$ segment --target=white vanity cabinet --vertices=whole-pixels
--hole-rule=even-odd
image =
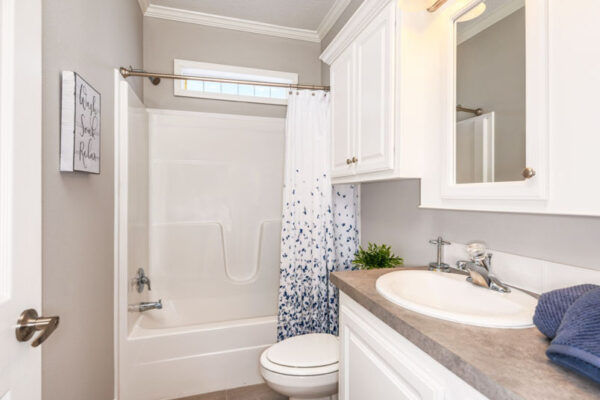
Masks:
[[[483,400],[487,398],[436,361],[342,292],[340,296],[340,367],[339,400],[363,400],[367,399],[388,400],[418,400]]]

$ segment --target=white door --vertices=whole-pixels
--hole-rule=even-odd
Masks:
[[[354,174],[354,163],[352,162],[354,146],[354,130],[355,126],[354,97],[354,48],[352,45],[341,54],[331,66],[330,71],[332,106],[331,105],[332,131],[331,145],[332,151],[332,168],[331,177],[337,177],[348,176]]]
[[[32,342],[17,342],[15,329],[19,316],[26,309],[41,310],[41,92],[41,0],[0,0],[0,400],[41,400],[41,347],[32,347]]]
[[[494,165],[495,161],[494,152],[494,142],[495,138],[494,127],[494,112],[490,112],[482,115],[470,118],[457,122],[456,127],[456,183],[469,183],[494,182]]]
[[[393,165],[394,143],[393,127],[394,115],[393,99],[394,93],[394,72],[392,67],[394,63],[394,43],[396,2],[391,3],[365,29],[356,40],[356,103],[357,132],[356,137],[356,174],[392,169]]]

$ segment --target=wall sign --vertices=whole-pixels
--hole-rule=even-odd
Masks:
[[[60,171],[67,171],[72,172],[77,171],[100,174],[100,119],[101,94],[96,90],[78,74],[72,71],[62,71],[61,125],[60,154]]]

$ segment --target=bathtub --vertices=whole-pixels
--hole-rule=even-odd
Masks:
[[[276,317],[278,300],[285,119],[162,110],[147,110],[126,83],[118,81],[115,93],[119,93],[119,125],[117,166],[119,177],[116,183],[115,285],[117,289],[115,305],[115,392],[118,400],[149,400],[172,399],[260,383],[259,357],[262,351],[276,341]],[[141,313],[127,311],[130,305],[162,299],[163,309]],[[134,283],[138,268],[143,268],[152,285],[139,293]]]
[[[126,340],[126,346],[122,347],[126,353],[121,355],[121,378],[122,400],[149,400],[172,399],[236,387],[263,383],[259,369],[259,357],[264,349],[276,342],[276,316],[272,316],[205,323],[195,317],[203,314],[196,312],[186,315],[186,311],[191,311],[189,304],[180,304],[176,301],[164,301],[164,309],[152,311],[140,314]]]

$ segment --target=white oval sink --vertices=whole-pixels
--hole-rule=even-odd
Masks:
[[[464,275],[420,270],[408,270],[388,273],[378,278],[376,282],[376,289],[386,299],[405,308],[428,316],[459,323],[484,327],[501,328],[527,328],[533,326],[532,318],[537,304],[537,299],[519,290],[512,288],[510,293],[502,293],[476,286],[466,281]]]

